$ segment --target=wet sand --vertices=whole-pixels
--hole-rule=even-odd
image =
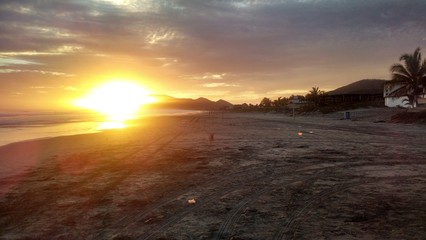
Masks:
[[[426,235],[426,126],[420,125],[382,123],[378,115],[358,114],[356,121],[342,120],[336,115],[321,117],[290,117],[277,114],[255,114],[218,113],[188,116],[153,118],[138,128],[94,134],[63,137],[12,144],[0,148],[0,239],[424,239]]]

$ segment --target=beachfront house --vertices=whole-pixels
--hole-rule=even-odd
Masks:
[[[336,89],[327,93],[327,103],[352,103],[367,102],[374,103],[383,104],[383,97],[382,93],[383,89],[383,85],[387,81],[378,79],[365,79],[347,85]]]
[[[387,82],[386,84],[385,82],[384,88],[383,95],[385,99],[385,105],[388,107],[393,107],[410,108],[412,107],[409,102],[407,96],[400,96],[405,94],[406,89],[405,85],[403,83],[399,84],[391,83]],[[418,98],[417,103],[414,103],[414,108],[426,105],[426,94],[423,90],[423,94],[421,94],[417,96]]]

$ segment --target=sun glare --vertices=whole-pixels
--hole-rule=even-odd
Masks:
[[[104,84],[90,91],[88,95],[76,100],[74,103],[77,106],[96,111],[104,115],[110,121],[114,121],[119,122],[135,118],[141,107],[146,104],[154,102],[156,100],[148,95],[148,91],[138,84],[126,81],[112,81]]]
[[[120,121],[107,121],[109,122],[104,122],[100,123],[97,127],[98,130],[115,129],[121,129],[126,127],[126,124],[124,122]]]

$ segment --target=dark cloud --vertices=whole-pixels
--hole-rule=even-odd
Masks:
[[[184,4],[185,10],[176,15],[177,21],[170,21],[176,24],[172,27],[178,30],[188,37],[180,52],[180,58],[189,59],[196,63],[209,63],[202,66],[198,64],[193,68],[209,68],[214,71],[246,71],[250,69],[269,71],[283,66],[300,65],[302,60],[305,64],[312,64],[325,57],[333,59],[358,52],[366,47],[367,52],[382,45],[386,46],[386,41],[394,42],[395,38],[404,41],[408,38],[417,38],[417,42],[423,38],[424,30],[422,24],[425,15],[418,9],[425,9],[424,4],[420,2],[404,3],[400,1],[386,1],[373,3],[365,1],[307,1],[303,2],[295,1],[286,1],[279,4],[261,4],[238,8],[228,2],[208,2]],[[228,64],[224,65],[225,60]]]

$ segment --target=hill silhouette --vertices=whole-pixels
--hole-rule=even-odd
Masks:
[[[175,98],[170,96],[164,95],[149,95],[152,97],[156,98],[158,101],[150,105],[150,106],[154,108],[169,109],[195,110],[219,110],[230,109],[234,105],[222,99],[216,101],[212,101],[206,98],[202,97],[196,99],[186,98]]]

